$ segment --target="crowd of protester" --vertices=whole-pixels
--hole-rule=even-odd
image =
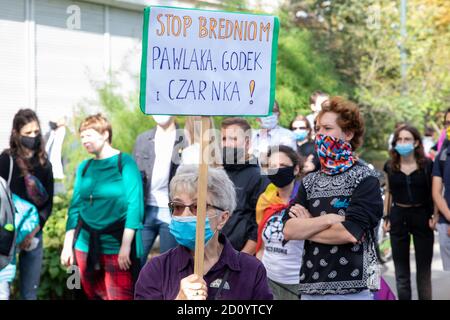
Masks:
[[[450,134],[450,109],[445,113],[444,128],[435,141],[433,129],[427,127],[423,138],[417,129],[406,122],[398,122],[389,140],[389,158],[383,169],[386,175],[386,189],[383,201],[379,174],[359,157],[357,150],[362,145],[365,128],[358,106],[350,101],[318,91],[310,96],[311,115],[295,115],[287,129],[279,125],[281,106],[275,101],[271,116],[256,118],[260,128],[254,130],[245,118],[225,118],[216,131],[213,119],[209,118],[209,155],[200,159],[200,117],[187,117],[184,128],[180,128],[174,116],[154,115],[156,126],[137,136],[131,156],[113,147],[113,127],[102,114],[90,115],[78,126],[82,145],[91,156],[78,165],[68,214],[61,264],[78,266],[83,292],[88,299],[120,300],[144,299],[191,300],[217,299],[374,300],[387,283],[381,278],[376,229],[382,224],[384,231],[390,233],[398,299],[411,299],[410,266],[410,242],[415,246],[418,299],[432,299],[431,270],[435,229],[437,230],[444,270],[450,270],[450,159],[448,159]],[[44,139],[38,118],[32,110],[22,108],[14,117],[9,147],[0,156],[0,176],[7,182],[12,193],[28,203],[36,212],[35,226],[29,227],[22,238],[17,240],[20,292],[21,299],[36,299],[43,259],[42,230],[52,210],[54,188],[62,189],[58,181],[64,177],[61,156],[52,156],[52,151],[61,153],[61,141],[64,137],[64,121],[50,124],[53,131]],[[196,239],[197,211],[198,163],[208,161],[204,264],[204,277],[194,274],[194,256]],[[15,258],[8,267],[0,270],[0,297],[7,300],[15,272]],[[153,252],[157,239],[160,253]]]

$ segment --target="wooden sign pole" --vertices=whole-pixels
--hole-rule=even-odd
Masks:
[[[195,252],[194,263],[194,273],[203,278],[204,268],[204,247],[205,231],[207,187],[208,173],[209,151],[209,136],[208,132],[209,126],[209,121],[208,117],[202,116],[201,119],[201,126],[200,157],[197,202],[197,220]]]

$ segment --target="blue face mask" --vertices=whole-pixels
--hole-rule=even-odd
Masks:
[[[306,130],[300,130],[296,131],[293,131],[295,135],[296,139],[296,141],[301,141],[305,140],[308,135],[308,131]]]
[[[183,217],[173,216],[171,222],[169,226],[170,233],[174,236],[178,244],[188,248],[193,251],[195,250],[196,230],[196,226],[197,218],[194,216]],[[206,217],[205,226],[205,246],[212,237],[213,237],[214,233],[211,229],[210,223],[208,217]]]
[[[395,150],[402,156],[406,156],[410,154],[410,153],[414,151],[414,147],[413,143],[407,143],[405,144],[398,144],[395,146]]]

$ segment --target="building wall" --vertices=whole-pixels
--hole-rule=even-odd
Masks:
[[[76,106],[80,104],[87,105],[93,110],[97,109],[95,89],[95,83],[107,80],[110,68],[117,75],[121,92],[125,94],[137,90],[141,56],[142,10],[145,5],[169,5],[189,7],[194,5],[193,1],[81,1],[56,0],[0,0],[0,151],[7,147],[14,114],[21,108],[30,108],[37,111],[44,134],[48,129],[48,122],[64,115],[71,117]],[[80,10],[79,29],[75,22],[71,5]]]
[[[141,56],[142,10],[147,5],[163,5],[181,7],[193,7],[200,4],[204,9],[219,9],[221,5],[220,0],[100,0],[80,1],[58,0],[0,0],[0,151],[7,147],[14,114],[21,108],[30,108],[36,111],[41,121],[43,133],[47,132],[50,119],[55,121],[63,115],[71,117],[76,107],[81,104],[88,107],[93,111],[98,110],[95,91],[95,84],[107,81],[111,69],[120,84],[120,92],[124,94],[137,91]],[[273,0],[248,0],[250,6],[261,9],[273,4]],[[80,12],[79,27],[73,18],[74,8]],[[282,0],[274,0],[277,4]]]
[[[26,49],[27,25],[25,22],[25,4],[23,0],[12,1],[0,0],[0,149],[3,149],[9,140],[9,135],[13,116],[19,106],[25,106],[27,103],[27,68]]]

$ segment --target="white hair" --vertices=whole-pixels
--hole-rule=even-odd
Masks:
[[[209,197],[210,204],[221,208],[226,211],[231,215],[236,207],[236,194],[234,185],[226,173],[224,169],[208,167],[207,193]],[[193,197],[197,197],[197,185],[199,173],[199,169],[197,165],[183,165],[178,168],[175,176],[173,178],[170,183],[170,198],[173,199],[176,194],[183,192],[188,194]]]

